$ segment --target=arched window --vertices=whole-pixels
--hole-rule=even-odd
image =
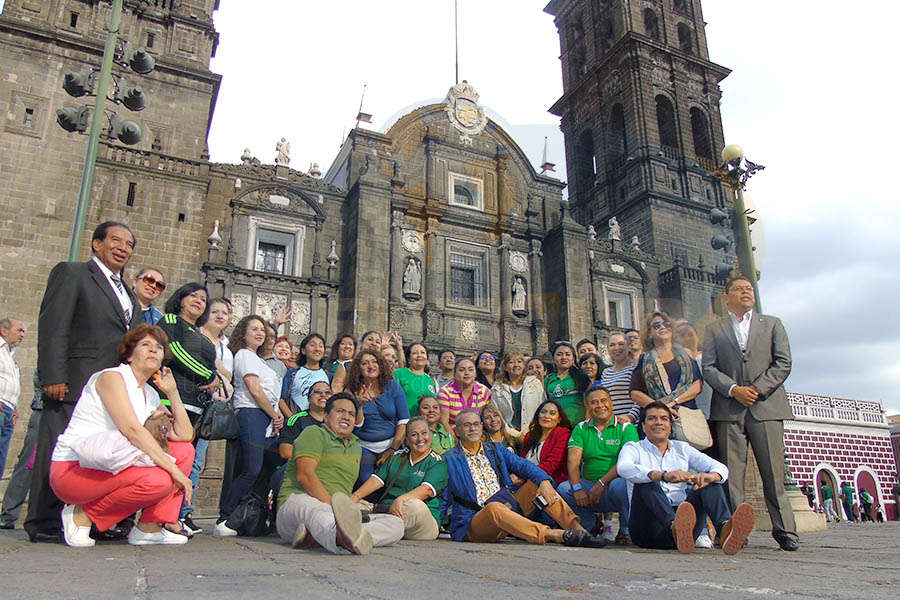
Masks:
[[[660,144],[673,148],[678,148],[677,133],[674,108],[670,100],[665,95],[658,95],[656,98],[656,113]]]
[[[693,36],[690,27],[684,23],[679,23],[677,26],[677,32],[680,49],[689,54],[693,54]]]
[[[609,153],[612,160],[615,160],[627,154],[627,141],[624,112],[621,104],[615,104],[610,114],[608,140]]]
[[[581,190],[587,190],[593,187],[594,182],[597,171],[597,162],[594,147],[593,135],[591,129],[586,129],[580,134],[576,148],[576,159],[578,167],[578,174]]]
[[[698,108],[695,107],[690,109],[690,113],[691,127],[694,149],[696,156],[710,160],[712,160],[712,152],[708,125],[708,121],[704,113]]]
[[[660,31],[659,29],[658,18],[654,10],[648,8],[644,10],[643,16],[645,32],[648,37],[655,40],[660,40]]]

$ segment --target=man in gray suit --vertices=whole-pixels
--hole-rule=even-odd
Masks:
[[[720,460],[727,465],[731,474],[727,487],[732,507],[744,502],[744,482],[748,441],[752,448],[761,476],[766,504],[773,526],[772,535],[783,550],[795,551],[799,546],[794,517],[784,486],[784,459],[783,420],[794,418],[782,386],[791,372],[791,356],[788,338],[781,321],[775,317],[756,313],[754,289],[750,281],[742,277],[733,277],[726,282],[724,295],[729,314],[711,323],[706,332],[707,343],[702,354],[703,378],[713,389],[709,419],[714,422]]]
[[[95,229],[92,238],[93,259],[83,262],[60,262],[51,270],[40,309],[38,324],[38,372],[43,394],[43,409],[39,424],[37,447],[32,476],[28,513],[24,526],[32,542],[61,542],[60,513],[63,505],[53,492],[49,483],[50,458],[57,438],[66,427],[85,384],[93,373],[118,365],[117,348],[126,331],[144,321],[133,290],[122,281],[123,270],[133,254],[136,239],[125,224],[105,221]]]

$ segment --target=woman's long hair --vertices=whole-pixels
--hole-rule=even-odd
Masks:
[[[548,404],[552,404],[556,406],[559,414],[559,420],[558,427],[564,427],[570,430],[572,429],[572,425],[567,415],[557,400],[549,399],[541,403],[535,411],[533,417],[529,426],[527,434],[523,444],[522,450],[526,455],[533,448],[538,445],[542,432],[539,420],[539,415],[544,406]]]
[[[551,358],[560,346],[566,346],[571,350],[573,358],[573,364],[569,369],[568,373],[572,378],[577,392],[583,393],[592,383],[590,379],[578,366],[577,354],[573,345],[569,342],[564,341],[554,342],[551,351]],[[553,363],[553,372],[557,373],[558,369],[554,358]]]
[[[494,412],[500,418],[501,426],[501,434],[507,446],[514,448],[518,445],[518,440],[507,431],[507,427],[502,415],[497,407],[493,403],[489,402],[479,410],[479,416],[483,425],[485,413],[489,411]],[[484,441],[491,441],[491,434],[485,430],[483,436]]]
[[[476,381],[480,383],[489,389],[493,386],[487,379],[480,367],[480,361],[483,355],[491,355],[495,360],[494,380],[498,380],[498,363],[494,354],[487,351],[480,351],[475,359],[476,375]]]
[[[360,363],[363,357],[369,355],[375,358],[379,366],[379,374],[377,381],[383,394],[393,376],[389,366],[379,353],[371,350],[362,350],[353,359],[348,370],[346,382],[346,388],[355,395],[358,395],[363,386],[363,375]]]
[[[235,356],[239,350],[247,348],[245,337],[250,322],[256,320],[266,326],[266,321],[260,315],[249,315],[242,318],[233,329],[232,334],[229,338],[229,348]]]
[[[524,363],[524,355],[518,352],[512,351],[505,354],[498,369],[495,373],[495,381],[507,384],[508,385],[512,383],[509,374],[507,370],[509,363],[512,360],[516,358],[522,358]],[[527,362],[524,369],[527,370]]]
[[[185,297],[199,290],[203,290],[206,294],[207,298],[204,312],[196,319],[195,327],[201,327],[205,324],[209,317],[211,303],[209,292],[205,284],[198,282],[190,282],[183,285],[174,291],[164,305],[164,311],[171,314],[180,315],[182,308],[182,303]]]
[[[640,337],[643,348],[643,352],[648,352],[656,347],[652,339],[650,323],[654,318],[659,317],[669,324],[669,328],[674,338],[674,329],[672,323],[672,319],[667,313],[660,311],[655,311],[648,314],[643,321]],[[674,346],[674,339],[672,341]]]
[[[358,346],[356,338],[350,333],[346,332],[338,335],[333,343],[328,357],[330,361],[337,361],[339,356],[339,348],[342,341],[347,338],[352,339],[354,346],[354,357]]]

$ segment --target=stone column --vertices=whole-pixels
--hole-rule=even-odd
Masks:
[[[314,226],[313,253],[310,273],[312,278],[319,278],[322,276],[321,261],[322,251],[320,245],[321,232],[323,227],[323,223],[321,219],[316,219]],[[302,277],[302,264],[300,269],[298,270],[298,274]]]
[[[540,240],[534,239],[530,242],[529,262],[531,279],[529,291],[531,295],[532,339],[534,346],[534,354],[539,355],[549,350],[549,343],[545,317],[541,259],[542,253]]]
[[[403,303],[402,292],[402,281],[406,263],[401,251],[402,247],[402,229],[406,220],[403,211],[399,210],[393,210],[391,224],[391,248],[390,253],[393,259],[390,262],[389,288],[390,300],[390,306]]]
[[[444,266],[442,242],[439,237],[437,231],[439,220],[430,216],[427,220],[425,236],[425,268],[423,321],[426,341],[439,341],[442,336],[442,317],[440,311],[444,304],[443,294]]]

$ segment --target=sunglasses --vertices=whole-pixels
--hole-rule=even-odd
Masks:
[[[165,282],[158,280],[153,277],[149,275],[144,275],[141,279],[147,284],[152,287],[156,289],[157,291],[162,292],[166,289],[167,285]]]
[[[671,330],[671,323],[666,321],[656,322],[651,324],[651,329],[658,331],[664,328]]]

